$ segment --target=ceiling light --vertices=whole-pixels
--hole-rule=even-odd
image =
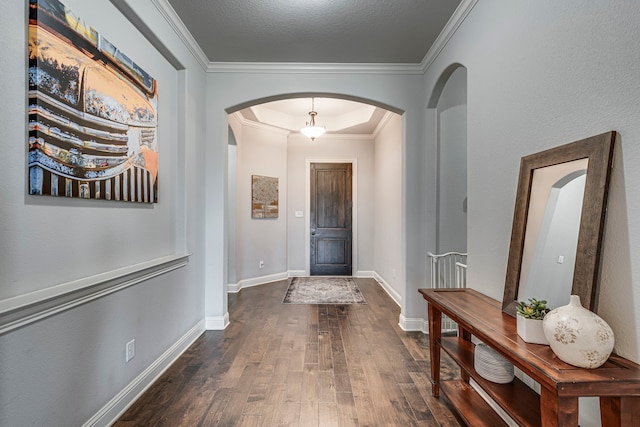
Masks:
[[[315,123],[315,117],[318,113],[314,109],[314,98],[312,98],[312,108],[309,114],[311,118],[309,122],[307,122],[305,127],[299,131],[312,141],[326,132],[325,126],[317,126]]]

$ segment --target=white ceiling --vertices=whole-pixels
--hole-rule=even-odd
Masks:
[[[373,135],[387,111],[378,107],[348,100],[333,98],[314,98],[314,110],[318,113],[315,120],[317,126],[324,126],[329,134],[350,134]],[[264,124],[292,132],[297,132],[309,122],[312,102],[312,98],[295,98],[275,101],[252,106],[239,111],[243,119]]]
[[[303,63],[350,64],[420,64],[428,51],[459,5],[462,0],[167,0],[211,63]],[[315,102],[316,120],[317,124],[326,126],[328,133],[372,135],[386,113],[383,109],[351,101],[329,98],[317,98]],[[312,98],[298,98],[271,102],[243,109],[239,113],[244,120],[253,121],[291,131],[298,131],[309,119]]]

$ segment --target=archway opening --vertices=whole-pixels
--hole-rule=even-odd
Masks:
[[[396,295],[400,295],[400,285],[403,281],[404,261],[402,257],[402,168],[403,122],[402,111],[394,107],[371,100],[326,93],[292,93],[263,98],[227,108],[230,137],[229,161],[228,172],[229,194],[227,215],[228,291],[232,292],[251,286],[298,275],[308,275],[309,253],[308,244],[309,234],[308,166],[314,161],[330,163],[339,161],[354,164],[353,237],[353,275],[361,277],[383,277]],[[302,102],[316,96],[316,107],[319,113],[318,120],[327,118],[331,113],[321,109],[317,99],[327,98],[336,101],[359,102],[360,108],[344,114],[338,121],[343,127],[339,129],[328,128],[327,133],[312,143],[298,132],[307,116],[309,106],[305,102],[291,128],[286,127],[287,118],[270,111],[261,112],[255,107],[270,103],[291,100]],[[252,174],[277,178],[279,191],[278,217],[269,219],[251,219],[250,198],[250,182]],[[365,120],[353,125],[345,125],[351,117],[364,115],[369,116],[373,122]],[[261,114],[279,116],[279,125],[260,121]],[[375,213],[384,210],[384,215]]]
[[[467,71],[465,67],[455,63],[443,73],[430,101],[430,107],[436,110],[435,116],[437,133],[437,202],[436,251],[440,254],[451,252],[466,253],[467,249]]]

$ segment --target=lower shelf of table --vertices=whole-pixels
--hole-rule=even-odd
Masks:
[[[453,381],[445,381],[440,383],[440,388],[441,392],[449,400],[464,423],[469,426],[509,426],[473,388],[470,384],[460,380]]]
[[[499,384],[486,380],[475,371],[473,354],[474,346],[471,342],[455,338],[442,338],[441,347],[464,371],[468,373],[479,386],[489,396],[519,425],[526,426],[537,426],[541,425],[540,397],[537,393],[517,378],[507,384]],[[467,384],[473,393],[479,394],[472,387]],[[464,389],[463,394],[467,396],[470,392]],[[451,400],[450,394],[445,391],[445,395]],[[444,390],[445,386],[443,381],[440,388]],[[483,399],[478,394],[478,398]],[[461,388],[457,385],[456,389]]]

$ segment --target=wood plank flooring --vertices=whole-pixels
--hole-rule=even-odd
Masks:
[[[356,279],[367,301],[367,305],[299,305],[281,304],[289,281],[284,281],[248,288],[229,296],[230,325],[225,331],[207,331],[132,405],[114,425],[118,427],[143,426],[416,426],[459,426],[445,399],[432,398],[429,377],[429,353],[427,336],[418,332],[403,332],[398,325],[400,309],[373,279]],[[453,362],[443,357],[443,379],[458,376]]]

